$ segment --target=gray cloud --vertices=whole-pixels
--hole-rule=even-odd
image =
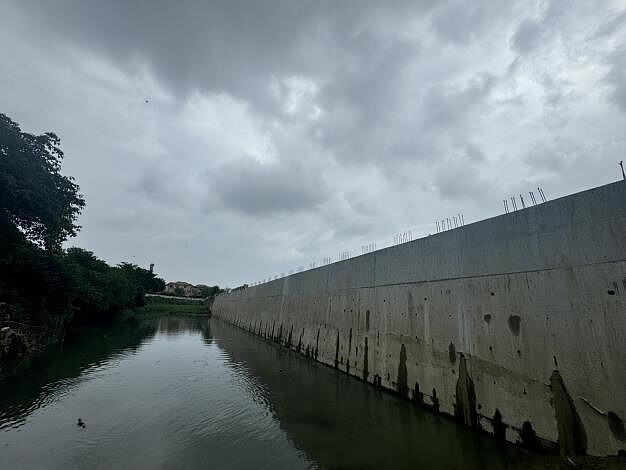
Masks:
[[[476,78],[466,86],[462,88],[442,87],[434,87],[427,92],[422,105],[423,113],[423,125],[426,130],[441,129],[452,129],[456,123],[465,119],[469,113],[476,111],[476,106],[480,105],[493,88],[495,80],[493,76],[483,75]]]
[[[213,194],[217,199],[220,206],[254,216],[264,216],[296,212],[306,210],[314,210],[316,206],[324,201],[329,195],[322,173],[313,165],[309,165],[305,162],[293,159],[283,164],[279,161],[263,164],[251,159],[240,159],[231,161],[217,168],[210,176],[210,182]]]
[[[526,17],[521,23],[515,32],[512,38],[512,48],[517,52],[521,54],[525,54],[540,46],[544,32],[541,22]]]
[[[607,76],[608,83],[612,88],[611,95],[610,93],[611,98],[618,108],[619,108],[626,113],[626,48],[617,53],[613,58],[611,68]]]
[[[262,2],[185,0],[174,3],[163,0],[93,2],[76,0],[0,2],[0,103],[26,130],[58,132],[67,154],[66,171],[76,177],[89,203],[80,223],[85,227],[76,241],[114,262],[128,259],[146,264],[154,261],[166,277],[232,285],[273,275],[371,241],[388,242],[395,232],[410,229],[425,235],[437,217],[462,211],[468,221],[499,213],[502,198],[542,185],[551,196],[560,195],[612,180],[626,147],[622,132],[626,123],[625,8],[607,3],[551,0],[544,2],[380,1]]]
[[[495,0],[476,2],[467,2],[460,0],[442,2],[433,14],[432,25],[437,34],[446,40],[461,45],[466,45],[480,37],[489,29],[499,26],[505,14],[509,12],[512,6],[512,2],[502,2]]]

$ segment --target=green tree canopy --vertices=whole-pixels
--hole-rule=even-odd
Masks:
[[[18,124],[5,115],[0,113],[0,217],[3,222],[15,225],[32,241],[49,250],[59,250],[63,241],[77,233],[80,227],[75,223],[85,203],[73,178],[60,174],[63,153],[60,147],[60,140],[53,132],[37,136],[22,132]]]
[[[165,287],[165,282],[163,279],[159,278],[153,273],[132,263],[123,262],[118,265],[118,268],[136,281],[144,292],[154,293],[163,291]]]

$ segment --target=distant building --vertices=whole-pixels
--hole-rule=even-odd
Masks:
[[[175,282],[170,282],[165,285],[164,293],[174,295],[186,297],[209,297],[216,294],[219,290],[218,286],[210,287],[203,284],[193,285],[189,283],[181,281],[177,281]]]
[[[200,295],[200,289],[193,285],[189,283],[181,281],[177,281],[175,282],[170,282],[165,285],[165,293],[188,297],[195,297]]]

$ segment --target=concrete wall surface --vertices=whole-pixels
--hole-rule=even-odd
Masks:
[[[611,455],[626,447],[626,291],[626,182],[617,182],[438,234],[216,297],[212,314],[300,352],[312,358],[443,413],[453,415],[466,424],[529,447],[559,449],[564,454]]]

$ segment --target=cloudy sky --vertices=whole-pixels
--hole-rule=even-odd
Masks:
[[[0,110],[30,132],[56,131],[67,155],[63,171],[76,177],[87,200],[80,236],[70,242],[91,250],[111,263],[127,260],[146,266],[151,262],[166,279],[235,286],[294,270],[346,250],[359,255],[363,244],[376,242],[379,248],[392,242],[394,234],[410,230],[414,237],[436,232],[435,220],[463,212],[466,223],[503,213],[502,199],[542,187],[550,199],[619,179],[618,161],[626,156],[626,2],[605,0],[569,1],[355,1],[59,0],[0,0]]]

